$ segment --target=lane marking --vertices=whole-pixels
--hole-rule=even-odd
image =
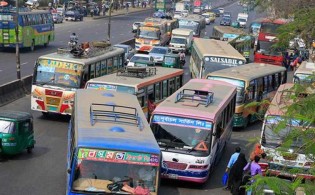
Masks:
[[[28,64],[28,62],[25,62],[20,65],[22,66]]]

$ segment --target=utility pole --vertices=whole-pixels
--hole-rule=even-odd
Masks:
[[[111,2],[109,7],[109,11],[108,26],[108,40],[110,43],[111,35],[111,15],[113,4],[113,0],[111,0]]]
[[[21,78],[20,64],[20,60],[19,43],[19,26],[18,22],[19,10],[19,5],[18,1],[20,0],[16,0],[16,9],[15,26],[16,43],[16,63],[17,75],[17,79],[20,80]]]

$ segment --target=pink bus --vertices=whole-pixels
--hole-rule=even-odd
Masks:
[[[197,183],[205,183],[214,167],[219,161],[226,143],[229,139],[232,133],[233,115],[235,110],[236,94],[236,87],[226,82],[220,81],[201,79],[192,79],[169,97],[159,104],[153,112],[150,122],[151,128],[163,154],[163,160],[161,172],[161,177],[165,178],[189,181]]]

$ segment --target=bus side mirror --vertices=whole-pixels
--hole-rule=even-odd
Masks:
[[[68,174],[71,174],[71,168],[68,168],[67,171]]]

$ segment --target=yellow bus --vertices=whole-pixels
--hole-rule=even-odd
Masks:
[[[302,63],[297,69],[294,73],[293,82],[296,83],[302,84],[313,83],[315,80],[315,63],[311,62],[303,61]]]
[[[207,75],[207,79],[224,81],[233,84],[237,86],[237,95],[236,106],[233,124],[234,127],[247,127],[248,124],[255,121],[261,117],[262,118],[264,113],[266,110],[264,105],[258,106],[253,105],[246,108],[245,109],[245,105],[254,102],[262,102],[263,100],[267,100],[271,101],[275,94],[277,89],[281,84],[286,83],[287,77],[287,73],[286,68],[268,64],[251,63],[240,66],[226,69],[213,72]]]
[[[195,38],[193,43],[189,66],[192,78],[205,78],[207,74],[217,70],[225,69],[226,68],[238,66],[242,65],[246,63],[246,59],[235,49],[226,41],[222,41],[210,39]]]
[[[98,47],[98,49],[91,47],[90,49],[91,53],[78,57],[73,55],[67,51],[60,49],[57,52],[40,56],[35,63],[31,96],[31,110],[41,111],[45,115],[50,112],[53,113],[57,113],[65,115],[71,115],[74,99],[75,89],[84,88],[86,82],[90,79],[114,72],[118,69],[124,66],[124,49],[113,47],[103,47],[105,48]]]
[[[142,69],[149,73],[139,79],[139,74],[135,73],[133,68],[128,67],[117,74],[111,74],[93,79],[89,80],[84,88],[90,89],[107,90],[120,92],[125,93],[133,94],[137,96],[140,104],[141,105],[146,116],[149,117],[149,100],[155,105],[159,103],[172,94],[183,85],[183,77],[184,71],[180,69],[160,67],[150,67]]]
[[[250,50],[253,49],[254,45],[254,37],[250,35],[241,29],[236,28],[229,26],[214,26],[212,36],[213,38],[218,39],[223,41],[227,41],[237,50],[246,58],[247,62],[249,61],[250,54]]]

